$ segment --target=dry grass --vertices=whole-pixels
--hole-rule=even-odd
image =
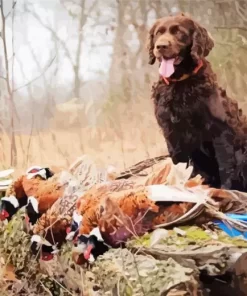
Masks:
[[[138,99],[136,103],[122,103],[118,104],[102,115],[98,119],[97,127],[91,127],[85,121],[84,110],[77,111],[81,108],[80,104],[73,115],[69,110],[69,114],[63,113],[64,123],[63,127],[59,124],[61,121],[61,114],[55,113],[57,115],[50,121],[50,128],[43,131],[39,131],[33,130],[30,135],[16,134],[17,156],[17,160],[16,173],[18,174],[29,166],[36,164],[52,166],[59,166],[66,167],[73,162],[76,158],[85,153],[90,155],[98,162],[102,165],[111,164],[115,165],[118,169],[123,169],[143,159],[164,154],[167,152],[166,145],[153,113],[153,106],[149,100],[142,102]],[[0,154],[1,169],[10,167],[10,141],[7,135],[0,134],[0,149],[4,152]],[[69,119],[74,115],[73,121],[73,125],[69,127]],[[66,121],[68,122],[68,126],[66,127]]]
[[[100,133],[99,129],[81,129],[76,129],[63,131],[58,130],[43,132],[37,135],[33,135],[30,142],[30,135],[16,135],[18,156],[18,160],[16,169],[19,171],[24,169],[28,166],[35,164],[40,164],[60,166],[66,166],[73,161],[79,156],[85,153],[90,155],[102,164],[113,164],[120,168],[131,165],[150,156],[155,156],[165,154],[166,150],[164,139],[157,128],[148,134],[143,134],[145,141],[140,137],[135,137],[134,132],[130,133],[126,132],[123,139],[111,139],[101,140],[101,136],[93,133]],[[10,152],[10,144],[8,138],[2,135],[2,140],[4,144],[4,149],[6,156],[2,155],[0,160],[2,168],[8,168],[10,161],[8,150]],[[79,138],[81,138],[83,147],[80,144]]]
[[[85,129],[77,129],[63,131],[58,130],[43,132],[38,135],[32,136],[29,149],[28,150],[30,136],[26,135],[20,135],[16,136],[18,151],[18,159],[17,170],[24,169],[28,166],[35,164],[41,164],[61,166],[67,166],[67,164],[72,162],[77,157],[84,153],[89,154],[103,164],[107,164],[111,163],[116,165],[121,168],[125,166],[129,166],[149,156],[155,156],[165,154],[166,150],[165,143],[163,138],[159,131],[154,128],[153,132],[147,135],[143,133],[143,137],[145,137],[145,143],[141,138],[137,138],[133,135],[126,132],[124,139],[106,140],[101,140],[101,137],[93,134],[101,131],[89,128]],[[4,148],[6,155],[10,148],[10,144],[6,136],[2,136],[4,144]],[[0,160],[3,167],[7,167],[10,162],[9,155],[8,155]],[[81,136],[83,147],[80,147],[79,137]],[[26,153],[24,155],[22,149]]]

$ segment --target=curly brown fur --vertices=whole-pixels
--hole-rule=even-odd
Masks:
[[[158,82],[154,84],[152,91],[156,119],[162,130],[167,143],[168,149],[174,163],[191,161],[194,167],[193,175],[200,173],[211,186],[229,188],[227,189],[247,190],[247,183],[244,176],[247,175],[247,153],[246,149],[247,131],[247,121],[236,101],[229,98],[224,90],[218,86],[216,75],[212,70],[210,64],[205,58],[213,48],[214,44],[206,29],[187,16],[180,15],[158,19],[150,30],[148,47],[150,59],[150,64],[154,64],[156,59],[160,61],[174,58],[174,72],[169,78],[171,83],[167,83],[161,76]],[[192,72],[198,65],[202,60],[202,66],[196,74]],[[182,78],[186,75],[186,80]]]

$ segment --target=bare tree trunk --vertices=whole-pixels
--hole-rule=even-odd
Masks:
[[[130,86],[129,75],[127,71],[128,69],[127,62],[128,64],[128,49],[125,43],[124,37],[126,30],[126,25],[124,21],[125,15],[128,5],[128,1],[117,1],[117,25],[115,38],[113,46],[113,52],[109,78],[110,83],[110,92],[113,97],[117,95],[122,97],[124,99],[129,100],[130,94]]]
[[[11,84],[10,77],[10,69],[8,59],[8,53],[6,35],[6,19],[4,13],[4,7],[3,0],[0,0],[1,9],[2,27],[2,38],[4,50],[4,57],[5,63],[6,77],[4,78],[7,84],[8,96],[9,101],[10,121],[10,132],[11,150],[11,154],[10,165],[12,166],[16,166],[17,162],[17,152],[15,135],[14,116],[16,114],[17,114],[14,102],[14,95],[12,87],[13,81]],[[14,8],[14,3],[13,6]]]
[[[83,32],[83,28],[85,24],[86,20],[85,11],[85,0],[81,0],[80,4],[81,10],[79,21],[78,32],[79,32],[78,43],[76,53],[76,59],[74,67],[74,94],[76,98],[79,98],[80,96],[81,79],[80,78],[81,58],[82,50]]]
[[[133,67],[137,67],[138,62],[140,61],[140,66],[143,66],[147,61],[147,57],[148,57],[145,44],[146,42],[148,31],[147,24],[148,16],[149,6],[146,0],[139,0],[138,3],[138,12],[139,10],[138,24],[137,22],[136,13],[132,15],[132,19],[131,22],[135,28],[137,33],[139,43],[139,47],[137,51],[133,56],[132,54],[132,59],[131,66]]]
[[[148,24],[147,26],[148,18],[148,13],[151,7],[149,1],[143,0],[139,0],[138,3],[140,15],[138,24],[135,19],[137,19],[135,14],[132,15],[132,23],[134,26],[136,30],[138,38],[139,43],[139,47],[137,51],[132,57],[131,66],[137,68],[139,67],[146,70],[145,66],[148,64],[148,55],[146,47],[147,38],[148,34]],[[148,72],[144,70],[143,76],[144,80],[140,84],[146,83],[145,82],[149,84],[150,82],[150,77]],[[137,78],[140,80],[141,82],[141,78]]]

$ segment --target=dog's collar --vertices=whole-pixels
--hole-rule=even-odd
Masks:
[[[175,82],[184,80],[188,78],[193,75],[197,74],[197,72],[201,69],[203,65],[203,61],[201,59],[198,64],[192,72],[193,73],[187,74],[183,74],[180,78],[176,79],[169,78],[165,77],[162,76],[163,79],[166,84],[169,85],[171,81],[172,82]]]

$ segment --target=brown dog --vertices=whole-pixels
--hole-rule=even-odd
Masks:
[[[246,180],[247,172],[246,162],[247,158],[246,152],[247,126],[246,118],[238,108],[237,102],[230,99],[224,90],[218,87],[216,76],[212,70],[210,64],[205,58],[214,46],[214,42],[205,28],[187,16],[181,15],[167,17],[157,20],[150,30],[148,43],[149,57],[149,63],[154,64],[157,58],[160,64],[159,71],[160,77],[158,82],[154,84],[152,93],[157,121],[162,130],[166,140],[169,152],[174,163],[191,161],[194,167],[194,174],[200,173],[211,186],[222,187],[230,189],[247,190],[247,184]]]

